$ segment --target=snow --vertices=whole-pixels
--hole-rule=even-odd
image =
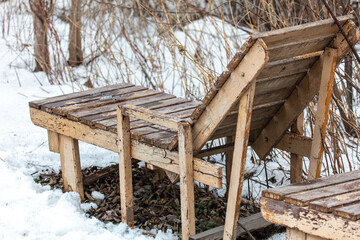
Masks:
[[[104,200],[105,196],[105,195],[100,192],[96,191],[93,191],[91,194],[91,196],[95,199],[100,200]]]
[[[23,63],[14,52],[10,51],[5,40],[0,39],[0,110],[1,114],[0,131],[1,135],[0,144],[0,239],[89,239],[117,239],[121,240],[130,239],[142,240],[154,238],[142,235],[143,229],[131,229],[125,224],[104,223],[95,218],[86,216],[85,211],[91,208],[97,208],[95,203],[80,204],[80,199],[77,193],[63,193],[58,189],[52,190],[48,187],[35,183],[34,179],[42,172],[59,171],[61,167],[58,154],[52,153],[48,150],[47,135],[45,130],[32,124],[29,114],[28,102],[37,99],[72,92],[73,88],[69,86],[53,86],[47,83],[47,77],[42,73],[33,73],[20,64]],[[117,161],[117,154],[80,142],[80,150],[82,158],[82,169],[94,165],[101,166],[107,166]],[[161,231],[152,230],[158,240],[178,239],[171,231],[165,233]],[[104,196],[100,193],[93,193],[96,199]]]

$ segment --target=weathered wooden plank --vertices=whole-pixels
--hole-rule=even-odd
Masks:
[[[60,153],[59,144],[60,146],[59,139],[59,134],[55,132],[51,131],[48,130],[48,138],[49,150],[56,153]]]
[[[81,97],[73,98],[64,100],[41,105],[41,109],[50,112],[52,112],[54,108],[61,107],[63,107],[71,105],[84,103],[94,101],[100,101],[104,100],[109,99],[116,96],[131,92],[134,92],[143,90],[147,90],[146,88],[139,86],[124,86],[124,87],[109,91],[103,92],[98,92],[95,94],[86,95]]]
[[[304,157],[303,151],[299,152],[294,152],[294,149],[300,149],[298,150],[308,149],[308,153],[312,152],[311,151],[311,143],[307,145],[309,146],[296,147],[302,145],[292,142],[288,142],[288,146],[292,148],[290,152],[291,152],[290,157],[290,183],[298,183],[302,181],[303,167],[303,155]],[[304,131],[303,132],[304,120],[304,113],[302,113],[296,120],[294,124],[291,127],[291,133],[297,134],[303,138],[301,139],[304,139],[303,135]],[[283,137],[281,141],[277,144],[278,147],[279,143],[283,141],[284,137]],[[303,143],[306,141],[302,141],[299,143]]]
[[[190,102],[186,102],[181,104],[164,107],[158,108],[148,108],[151,110],[155,110],[160,113],[166,114],[179,113],[177,112],[187,113],[188,111],[189,110],[194,109],[197,105],[197,103]],[[117,121],[116,118],[112,117],[113,118],[107,118],[103,120],[96,120],[92,123],[96,125],[95,126],[105,130],[111,129],[108,127],[111,127],[115,126]],[[134,119],[136,120],[131,120],[130,125],[131,129],[133,129],[144,126],[148,126],[152,124],[139,120]]]
[[[331,18],[319,21],[301,25],[290,27],[285,28],[273,31],[265,32],[253,35],[254,38],[262,38],[269,47],[274,47],[285,44],[293,42],[311,39],[326,35],[334,34],[334,37],[338,33],[339,29]],[[354,15],[347,15],[343,16],[337,17],[341,24],[343,24],[350,19],[354,19]]]
[[[229,190],[225,222],[223,240],[231,240],[235,239],[241,201],[242,188],[244,176],[246,156],[247,151],[250,128],[252,106],[254,99],[255,86],[255,82],[253,82],[249,89],[242,95],[240,99],[238,119],[237,123],[235,139],[233,160],[231,173],[230,186]]]
[[[258,81],[257,79],[256,84],[255,96],[271,91],[284,88],[290,88],[292,87],[305,76],[306,72],[301,72],[299,73],[293,74],[282,77],[277,76],[274,78]]]
[[[83,180],[83,184],[85,187],[90,185],[100,179],[105,177],[119,169],[119,165],[117,164],[116,164],[109,166],[105,167],[98,171],[90,175],[84,177]]]
[[[322,199],[317,200],[310,202],[309,207],[312,209],[318,210],[319,211],[328,213],[329,212],[333,212],[334,209],[347,205],[356,203],[360,203],[360,191],[355,191],[353,192],[347,192],[343,194],[337,195]]]
[[[265,197],[281,200],[285,199],[285,196],[293,193],[297,193],[311,190],[318,189],[336,184],[348,182],[354,180],[360,179],[360,170],[354,171],[343,174],[339,174],[335,175],[312,180],[300,183],[284,186],[278,187],[274,189],[268,189],[263,191],[262,194]]]
[[[265,219],[270,222],[291,228],[294,228],[306,233],[316,236],[338,240],[351,239],[353,240],[360,239],[360,232],[357,230],[360,229],[360,221],[353,221],[331,214],[325,213],[302,207],[292,205],[288,203],[262,197],[261,200],[261,211]]]
[[[131,227],[135,226],[134,225],[133,195],[132,174],[131,152],[130,123],[129,117],[122,114],[121,109],[118,109],[117,113],[118,119],[118,143],[119,165],[119,179],[120,191],[121,213],[122,221]]]
[[[290,194],[285,196],[285,201],[292,204],[300,206],[308,206],[310,202],[320,199],[329,197],[345,193],[351,191],[353,191],[360,190],[360,180],[353,180],[355,181],[351,181],[339,184],[324,187],[316,189],[305,191],[303,192]]]
[[[114,117],[116,118],[116,112],[117,106],[122,105],[130,104],[133,105],[142,106],[143,104],[147,104],[155,102],[160,102],[158,101],[177,99],[173,96],[168,94],[163,94],[159,93],[154,95],[146,96],[141,98],[130,100],[126,100],[122,102],[108,105],[105,106],[92,109],[85,110],[85,111],[97,109],[101,108],[104,110],[103,111],[96,114],[93,114],[81,117],[76,117],[75,119],[75,115],[79,113],[79,112],[68,114],[68,118],[74,120],[80,121],[87,124],[92,125],[94,125],[94,122],[103,120]],[[107,106],[111,106],[110,108]]]
[[[200,116],[193,127],[193,143],[194,151],[198,152],[217,128],[231,108],[237,101],[243,93],[255,79],[267,61],[268,57],[266,47],[259,39],[252,47],[247,54],[239,64],[232,74]]]
[[[271,103],[276,102],[287,99],[290,94],[291,94],[293,90],[293,86],[292,88],[285,88],[267,92],[260,95],[260,94],[256,96],[256,97],[254,100],[254,104],[257,105]]]
[[[273,78],[279,76],[288,75],[294,73],[307,72],[309,68],[311,68],[314,63],[318,58],[318,56],[313,57],[305,59],[294,59],[287,61],[281,61],[283,60],[273,62],[269,62],[256,79],[262,79]]]
[[[101,100],[77,104],[61,107],[56,108],[51,111],[55,113],[64,116],[68,115],[70,113],[82,110],[91,108],[95,108],[110,104],[117,103],[124,101],[129,100],[140,98],[147,96],[154,95],[158,94],[158,92],[153,90],[141,90],[133,92],[127,93],[126,93],[119,95],[111,97],[113,98]]]
[[[127,83],[120,83],[122,84],[111,85],[103,87],[91,89],[84,91],[73,93],[66,94],[59,96],[52,97],[35,101],[29,102],[29,106],[35,108],[40,109],[40,106],[46,104],[50,103],[64,100],[79,97],[93,94],[97,94],[101,92],[111,91],[116,89],[125,87],[130,86],[134,86],[134,85]]]
[[[142,120],[165,127],[172,130],[177,130],[178,124],[178,123],[182,120],[178,118],[173,116],[160,113],[155,111],[140,107],[132,105],[125,105],[121,107],[121,108],[124,115],[132,117],[137,119]]]
[[[36,125],[61,134],[107,149],[114,152],[118,152],[117,145],[117,134],[112,132],[90,127],[90,126],[70,120],[64,117],[59,116],[41,111],[34,108],[30,108],[30,114],[32,122]],[[166,170],[179,174],[179,170],[178,161],[179,157],[177,152],[159,148],[138,142],[137,140],[131,140],[131,156],[136,159],[149,163]],[[198,158],[194,158],[194,178],[195,180],[216,188],[222,188],[222,168],[204,161]]]
[[[103,113],[112,112],[116,112],[117,106],[123,104],[141,105],[141,104],[153,101],[157,101],[158,100],[175,98],[175,96],[168,94],[161,93],[153,95],[152,95],[137,99],[130,100],[118,103],[111,104],[95,108],[82,110],[68,114],[67,117],[72,120],[77,121],[81,118],[86,119],[87,117]]]
[[[311,138],[302,136],[302,135],[286,132],[283,136],[282,138],[276,146],[276,148],[292,153],[298,154],[299,155],[308,157],[310,156],[312,140]]]
[[[179,122],[178,126],[179,140],[179,153],[180,189],[181,211],[182,233],[182,239],[188,240],[190,236],[195,234],[195,211],[194,188],[193,158],[191,128],[191,124],[184,122]]]
[[[72,138],[61,134],[59,136],[60,146],[59,144],[60,155],[62,174],[64,189],[66,191],[74,191],[80,194],[81,201],[85,201],[84,195],[83,184],[82,180],[81,167],[79,151],[78,140]]]
[[[271,224],[263,218],[261,213],[257,213],[252,215],[248,217],[240,218],[238,222],[240,226],[240,224],[246,228],[250,232],[254,231],[270,226]],[[221,226],[214,228],[195,235],[190,237],[191,240],[219,240],[223,238],[224,226]],[[243,228],[239,227],[237,228],[236,237],[238,237],[246,234],[246,232]]]
[[[333,211],[333,214],[344,218],[359,222],[358,220],[360,219],[360,203],[356,203],[358,204],[353,204],[351,205],[338,208]]]
[[[320,84],[319,92],[319,96],[317,104],[317,108],[315,120],[312,145],[311,150],[310,160],[308,174],[308,179],[319,178],[321,172],[322,158],[324,147],[326,133],[326,129],[329,116],[330,104],[336,67],[337,53],[336,49],[327,48],[324,53],[324,58],[322,68]]]
[[[323,50],[325,47],[329,45],[333,38],[336,34],[333,33],[329,35],[323,35],[317,38],[302,40],[297,41],[274,47],[269,47],[269,52],[270,60],[268,61],[274,61],[291,58],[295,56],[299,56],[309,54]]]

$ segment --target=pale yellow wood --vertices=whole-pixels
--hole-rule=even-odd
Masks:
[[[300,231],[295,229],[287,228],[286,231],[286,240],[306,240],[306,233]]]
[[[304,207],[295,206],[287,203],[279,203],[279,201],[263,197],[261,199],[261,211],[264,218],[268,221],[279,225],[297,229],[302,232],[327,239],[328,238],[335,240],[360,240],[360,221],[354,221],[333,215],[335,214],[324,213]]]
[[[240,100],[237,123],[235,140],[234,151],[231,175],[226,214],[223,240],[234,240],[236,237],[236,231],[239,214],[241,199],[242,188],[244,176],[246,156],[247,151],[250,127],[252,106],[254,97],[255,86],[255,82],[253,82],[249,89],[241,96]]]
[[[303,156],[310,157],[311,148],[312,140],[311,138],[302,136],[301,135],[289,132],[286,132],[276,146],[276,148],[292,153],[294,153]]]
[[[305,77],[300,82],[297,87],[288,98],[288,99],[262,131],[252,145],[253,148],[262,160],[280,140],[285,131],[290,128],[291,125],[300,114],[306,106],[313,98],[318,91],[320,84],[322,65],[322,56],[313,66]],[[337,55],[340,56],[349,51],[349,47],[347,43],[344,39],[341,33],[338,32],[334,40],[331,44],[331,48],[338,49]],[[345,30],[352,42],[356,43],[359,38],[357,29],[349,22],[346,24],[350,26],[345,28]]]
[[[59,134],[55,132],[48,130],[48,140],[49,150],[56,153],[60,153],[59,146]]]
[[[120,108],[122,108],[122,112],[123,114],[136,119],[141,120],[161,126],[172,130],[178,130],[178,124],[181,120],[182,119],[176,117],[160,113],[155,111],[140,107],[132,105],[125,105]]]
[[[337,56],[337,50],[328,48],[324,51],[324,56],[322,69],[320,87],[319,92],[319,96],[317,104],[317,109],[314,128],[310,159],[308,179],[320,178],[323,151],[324,150],[323,145],[325,141],[326,133],[326,128],[328,120],[329,110],[332,93],[334,77],[335,73]]]
[[[34,108],[30,108],[31,121],[36,125],[64,135],[69,136],[75,139],[95,145],[114,152],[118,152],[117,141],[117,134],[112,132],[90,127],[90,126],[48,113],[42,111]],[[166,170],[179,174],[179,156],[178,152],[159,148],[143,143],[133,139],[131,142],[131,156],[136,159],[140,160]],[[222,188],[222,167],[210,163],[198,158],[194,158],[194,176],[195,180],[216,188]]]
[[[195,123],[193,127],[193,147],[195,153],[199,152],[203,146],[226,116],[234,104],[236,104],[240,97],[247,89],[251,83],[258,75],[268,60],[267,48],[263,41],[259,38],[246,55],[237,67],[232,73],[228,80],[227,80]]]
[[[120,109],[118,109],[117,112],[118,147],[119,161],[120,195],[121,205],[121,211],[122,221],[129,225],[131,227],[135,226],[134,225],[133,200],[132,172],[131,156],[131,152],[130,147],[131,147],[130,134],[130,118],[122,114]]]
[[[180,179],[181,211],[182,233],[182,239],[188,240],[190,236],[195,234],[195,214],[194,191],[194,185],[193,162],[192,137],[191,132],[191,128],[190,124],[185,122],[181,122],[178,126],[179,148],[179,157]]]
[[[82,179],[81,168],[80,158],[79,151],[78,140],[72,138],[64,135],[59,135],[60,144],[60,148],[59,146],[62,171],[63,183],[65,191],[74,191],[79,193],[81,200],[84,201],[84,192]]]

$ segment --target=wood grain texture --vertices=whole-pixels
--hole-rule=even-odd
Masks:
[[[337,55],[337,50],[335,49],[327,48],[324,53],[320,83],[319,94],[317,105],[317,109],[315,119],[314,130],[312,140],[310,159],[308,174],[308,179],[319,178],[321,170],[322,158],[324,147],[326,133],[326,129],[329,116],[330,101],[332,96],[333,84],[335,74]]]
[[[131,227],[134,227],[134,220],[133,197],[132,173],[131,154],[131,150],[130,127],[130,122],[129,117],[122,114],[121,109],[118,109],[118,143],[119,165],[119,177],[121,211],[122,221]]]
[[[278,148],[285,151],[303,156],[309,157],[311,152],[311,149],[312,139],[308,137],[305,137],[301,135],[288,132],[286,132],[283,136],[282,138],[276,146],[276,148]]]
[[[261,211],[265,219],[270,222],[291,228],[297,229],[305,233],[328,239],[341,240],[347,239],[351,240],[360,239],[360,232],[357,230],[360,229],[360,221],[352,221],[332,214],[324,213],[310,209],[293,205],[285,202],[262,197],[261,200]]]
[[[48,133],[48,140],[49,150],[56,153],[60,153],[60,148],[59,150],[60,145],[59,140],[59,134],[55,132],[47,130],[49,131],[47,131]]]
[[[229,190],[225,222],[224,229],[224,233],[223,240],[232,240],[236,238],[237,221],[238,221],[241,199],[242,188],[244,176],[246,156],[249,136],[251,117],[252,106],[254,99],[255,86],[255,82],[253,82],[249,89],[242,95],[240,99],[239,110],[234,147],[234,151]]]
[[[182,239],[188,240],[190,236],[195,234],[195,211],[194,188],[193,158],[192,138],[191,133],[191,125],[186,122],[178,122],[179,144],[179,153],[180,189],[181,211],[182,233]]]
[[[74,191],[80,194],[81,201],[85,200],[84,196],[84,192],[82,179],[81,168],[78,140],[72,138],[64,135],[60,134],[59,138],[60,142],[59,151],[60,149],[60,156],[62,173],[64,189],[66,191]]]
[[[283,200],[286,196],[290,194],[303,192],[315,189],[320,189],[325,187],[343,183],[355,180],[360,179],[360,170],[354,171],[343,174],[340,174],[321,178],[308,181],[275,188],[271,189],[264,190],[261,194],[265,197],[279,200]]]

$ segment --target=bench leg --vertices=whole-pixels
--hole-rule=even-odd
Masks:
[[[290,183],[298,183],[302,181],[303,161],[303,156],[293,153],[291,153],[290,170]],[[291,127],[291,132],[301,135],[303,135],[303,127],[304,113],[302,113]]]
[[[130,138],[130,120],[128,116],[122,115],[121,110],[117,109],[117,122],[118,142],[119,164],[120,193],[121,209],[122,221],[131,227],[134,227],[133,198],[132,173],[131,154],[130,149],[131,145]]]
[[[247,150],[251,119],[251,114],[254,95],[255,87],[255,81],[250,88],[242,95],[240,99],[236,132],[234,150],[233,160],[231,172],[230,186],[228,195],[228,199],[225,222],[223,240],[236,240],[236,231],[239,214],[243,181],[244,177],[245,163]]]
[[[320,177],[322,162],[322,158],[324,147],[323,145],[325,140],[327,123],[329,116],[329,110],[333,87],[333,83],[336,65],[337,49],[326,48],[326,49],[323,55],[323,64],[322,68],[320,85],[315,122],[311,151],[310,158],[308,180]]]
[[[226,189],[225,198],[229,197],[228,196],[229,189],[231,176],[232,163],[233,157],[233,150],[228,150],[230,151],[225,152],[226,170]],[[226,137],[226,144],[229,144],[234,142],[234,136],[230,136]]]
[[[188,240],[190,236],[195,234],[195,219],[194,186],[193,161],[192,133],[190,124],[186,123],[179,123],[179,136],[178,134],[179,142],[179,155],[180,185],[181,207],[182,236],[182,240]]]
[[[295,229],[287,228],[286,231],[286,239],[289,240],[325,240],[327,239],[323,238],[315,236],[308,234],[305,233]]]
[[[63,182],[65,191],[73,191],[78,192],[82,201],[84,200],[84,194],[82,178],[81,170],[81,166],[79,153],[78,140],[72,138],[64,135],[59,135],[60,145],[59,149],[61,162]]]
[[[49,150],[56,153],[60,153],[59,144],[59,134],[55,132],[48,130],[48,138]]]

